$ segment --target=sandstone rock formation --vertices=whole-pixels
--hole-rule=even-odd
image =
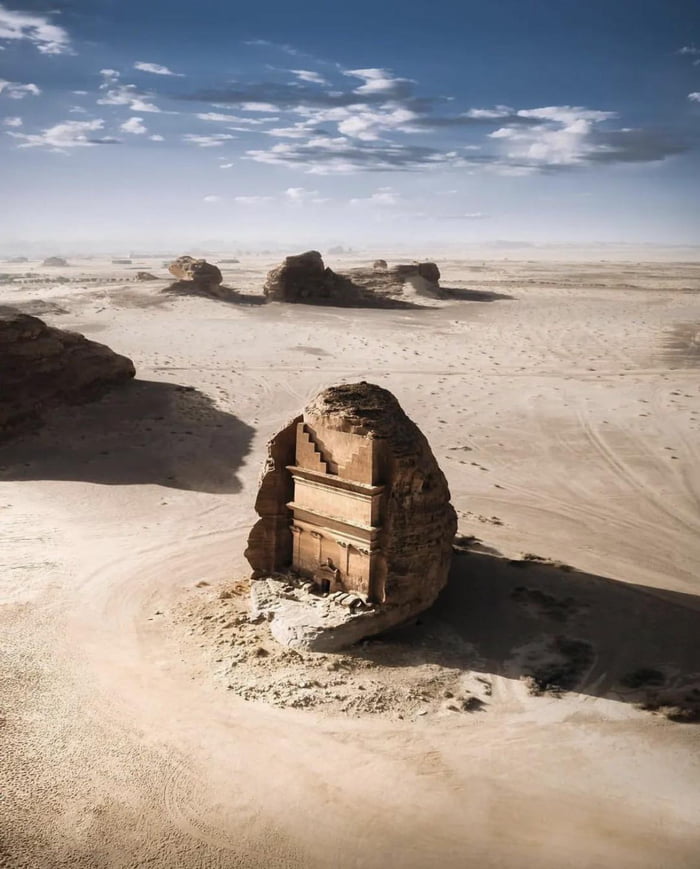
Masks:
[[[149,272],[145,271],[138,271],[135,276],[136,280],[141,281],[147,281],[158,280],[157,276],[154,275]]]
[[[0,312],[0,436],[11,434],[22,423],[39,417],[48,407],[63,403],[78,403],[95,398],[106,388],[132,378],[135,373],[132,361],[115,353],[108,347],[91,341],[79,334],[48,327],[43,321],[35,317],[13,312]]]
[[[271,301],[342,306],[395,307],[408,307],[421,302],[416,297],[434,299],[443,297],[439,285],[440,271],[434,263],[428,262],[396,266],[389,269],[385,260],[377,260],[371,268],[353,269],[343,276],[326,267],[319,251],[309,251],[300,255],[288,256],[283,264],[269,272],[263,291],[266,298]]]
[[[269,618],[272,634],[284,644],[318,650],[333,650],[404,621],[430,605],[446,582],[457,523],[447,484],[424,436],[405,414],[392,394],[378,386],[363,382],[332,387],[321,393],[269,443],[267,460],[255,506],[260,518],[250,533],[246,556],[253,569],[252,593],[255,613]]]
[[[221,284],[223,279],[221,272],[218,267],[212,264],[208,263],[203,259],[195,259],[190,256],[182,256],[172,262],[167,266],[170,273],[179,280],[186,281],[191,281],[203,286],[217,286]]]
[[[54,267],[64,267],[68,266],[68,262],[63,258],[53,256],[55,257],[49,257],[44,260],[42,264],[43,266]]]
[[[301,254],[286,257],[283,264],[269,272],[263,290],[264,295],[271,301],[314,304],[344,304],[351,305],[359,302],[359,293],[352,283],[325,266],[322,256],[318,251],[309,251]]]

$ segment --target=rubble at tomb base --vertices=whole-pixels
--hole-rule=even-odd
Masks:
[[[10,311],[0,313],[0,437],[11,434],[23,423],[39,417],[49,407],[66,403],[78,403],[96,398],[106,389],[134,377],[135,371],[131,360],[115,353],[107,346],[90,341],[80,334],[51,328],[38,318]]]
[[[269,444],[268,457],[255,506],[260,518],[250,533],[246,555],[253,570],[253,606],[255,613],[269,619],[272,633],[280,642],[293,647],[331,651],[405,621],[431,605],[446,582],[457,523],[447,484],[424,436],[387,390],[365,382],[338,386],[325,390]]]
[[[211,286],[217,286],[221,284],[223,279],[220,269],[216,266],[207,262],[203,259],[195,259],[190,256],[181,256],[168,265],[169,272],[177,279],[183,281],[190,281],[200,285]]]

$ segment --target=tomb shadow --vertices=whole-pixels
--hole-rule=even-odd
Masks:
[[[213,493],[236,493],[242,487],[236,473],[250,450],[254,429],[236,417],[219,409],[209,397],[191,387],[160,382],[134,380],[112,390],[95,402],[48,410],[37,430],[19,434],[0,444],[0,481],[56,480],[89,482],[111,485],[152,484],[172,488]]]
[[[205,287],[192,281],[176,281],[159,291],[163,294],[181,296],[196,296],[225,303],[246,306],[258,306],[267,304],[267,299],[261,295],[242,294],[232,288],[221,285],[214,285]]]
[[[656,708],[665,706],[668,717],[680,721],[700,721],[700,596],[645,587],[581,572],[566,566],[537,561],[511,561],[491,552],[456,550],[448,583],[433,607],[407,624],[369,640],[351,653],[385,667],[433,663],[446,667],[525,680],[532,694],[558,695],[566,691]]]

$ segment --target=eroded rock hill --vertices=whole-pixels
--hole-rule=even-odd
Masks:
[[[219,268],[203,259],[196,259],[190,256],[181,256],[168,265],[169,272],[177,279],[183,281],[190,281],[203,286],[217,286],[221,284],[223,279]]]
[[[424,435],[405,414],[393,394],[378,386],[363,382],[336,386],[323,391],[268,444],[268,455],[255,506],[260,518],[250,532],[246,556],[253,569],[253,600],[255,613],[270,620],[273,636],[285,645],[322,651],[340,648],[405,621],[431,605],[447,581],[457,523],[447,483]],[[361,595],[368,607],[344,609],[342,599],[330,594],[336,605],[303,583],[300,590],[296,584],[292,513],[287,505],[296,500],[293,472],[299,461],[299,440],[307,431],[314,440],[342,444],[350,437],[361,451],[366,446],[376,458],[377,487],[369,486],[375,494],[381,490],[381,504],[369,528],[363,525],[371,542],[367,572],[367,594]],[[319,573],[329,570],[325,551],[331,552],[336,544],[352,548],[353,522],[337,521],[348,507],[340,499],[334,507],[332,489],[356,486],[348,472],[313,471],[314,484],[329,491],[311,529],[313,539],[319,539]],[[358,589],[357,576],[339,569],[335,570],[338,589]],[[314,587],[316,572],[307,559],[303,573]]]
[[[441,298],[439,284],[440,273],[436,264],[428,262],[399,265],[389,268],[384,260],[377,260],[371,269],[352,269],[346,274],[338,274],[325,264],[319,251],[309,251],[302,254],[287,257],[282,264],[269,272],[263,290],[265,297],[270,301],[307,304],[367,307],[391,307],[409,306],[420,300],[415,297]]]
[[[23,423],[39,418],[48,407],[66,403],[79,403],[96,398],[106,389],[134,377],[135,370],[131,360],[115,353],[107,346],[89,340],[80,334],[49,327],[41,319],[11,311],[0,311],[0,437],[11,434]]]

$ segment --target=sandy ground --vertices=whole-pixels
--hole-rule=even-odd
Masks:
[[[139,380],[94,404],[51,413],[42,431],[0,447],[0,867],[373,867],[696,868],[700,862],[700,728],[639,707],[651,694],[634,676],[642,667],[661,675],[669,704],[696,691],[700,677],[700,264],[441,262],[443,285],[460,290],[460,300],[422,310],[349,310],[254,304],[269,262],[259,257],[225,267],[225,282],[239,293],[228,302],[160,291],[169,286],[160,260],[118,267],[99,260],[75,261],[67,270],[8,264],[1,271],[31,276],[0,285],[0,304],[18,305],[59,327],[77,330],[135,359]],[[265,441],[322,386],[363,377],[387,386],[425,432],[448,479],[465,537],[447,591],[420,623],[340,656],[285,658],[260,628],[245,621],[243,553]],[[541,670],[573,650],[575,691],[534,691]],[[135,269],[152,270],[161,280],[135,284]],[[349,257],[330,266],[365,264]]]

